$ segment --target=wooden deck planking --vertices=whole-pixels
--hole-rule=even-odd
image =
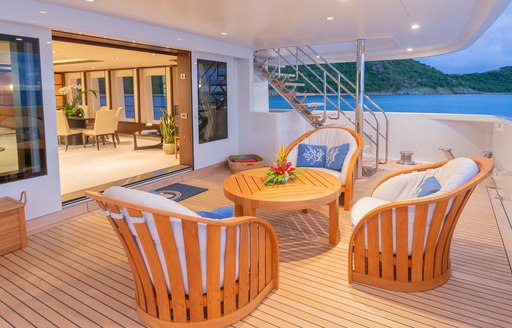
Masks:
[[[340,243],[336,246],[328,245],[328,206],[322,206],[303,213],[299,211],[278,211],[258,210],[257,215],[269,220],[276,229],[280,243],[280,289],[269,295],[258,308],[232,327],[469,327],[501,327],[512,326],[512,275],[485,186],[479,186],[467,206],[456,229],[452,245],[452,277],[445,285],[432,291],[417,293],[400,293],[358,284],[348,285],[347,280],[347,247],[351,232],[348,212],[340,208]],[[29,236],[29,248],[0,257],[0,326],[23,327],[33,325],[39,327],[53,326],[66,327],[78,326],[139,327],[141,323],[136,314],[130,270],[122,249],[110,225],[98,211]],[[222,194],[222,181],[230,172],[222,171],[207,178],[190,181],[191,185],[208,188],[206,192],[180,202],[193,210],[207,210],[231,204]],[[371,192],[372,188],[389,170],[380,172],[369,180],[356,183],[356,199]]]

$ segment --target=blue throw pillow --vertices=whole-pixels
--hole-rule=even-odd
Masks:
[[[433,176],[431,176],[423,181],[419,188],[418,192],[417,193],[417,197],[424,197],[439,191],[441,188],[441,186],[438,180]]]
[[[326,157],[325,168],[326,168],[334,170],[341,171],[345,158],[348,152],[350,147],[348,143],[344,143],[344,144],[338,146],[332,147],[327,151]]]
[[[298,146],[297,167],[325,167],[326,151],[326,146],[320,145],[312,145],[304,144],[300,143]]]
[[[204,218],[217,219],[223,219],[230,218],[234,216],[233,206],[224,206],[226,207],[221,207],[209,212],[207,211],[198,211],[197,214]]]

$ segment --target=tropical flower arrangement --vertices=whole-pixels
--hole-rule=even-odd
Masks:
[[[82,99],[82,96],[88,92],[91,92],[95,97],[97,96],[96,91],[92,90],[85,90],[82,85],[70,84],[72,85],[65,86],[59,89],[58,91],[60,94],[65,96],[65,105],[60,109],[65,112],[66,116],[75,117],[83,117],[84,113],[83,108],[79,107]]]
[[[267,177],[264,182],[265,185],[270,185],[283,184],[287,182],[290,178],[299,173],[297,169],[293,167],[291,162],[287,161],[287,157],[285,151],[284,144],[278,151],[275,155],[276,161],[269,168],[267,173]]]

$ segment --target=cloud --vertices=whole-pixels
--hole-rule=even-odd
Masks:
[[[512,66],[512,6],[509,6],[484,35],[471,46],[463,50],[449,54],[418,59],[421,62],[434,67],[445,73],[470,73],[490,71],[505,66]]]

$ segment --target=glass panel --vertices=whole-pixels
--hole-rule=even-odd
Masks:
[[[104,77],[100,77],[99,79],[98,77],[98,85],[100,102],[100,106],[106,106],[107,103],[106,98],[106,90],[105,79]]]
[[[123,91],[124,97],[125,117],[127,118],[134,119],[135,117],[134,96],[133,77],[131,76],[124,76],[123,79]]]
[[[39,43],[37,39],[0,34],[0,183],[2,183],[47,174],[44,132],[44,125],[39,48]]]
[[[227,107],[227,64],[223,62],[219,62],[204,60],[198,60],[198,79],[199,127],[199,143],[205,143],[228,138]]]
[[[166,90],[165,75],[155,75],[151,77],[152,90],[153,112],[153,120],[159,120],[162,114],[160,109],[166,110],[167,103],[166,96]]]

